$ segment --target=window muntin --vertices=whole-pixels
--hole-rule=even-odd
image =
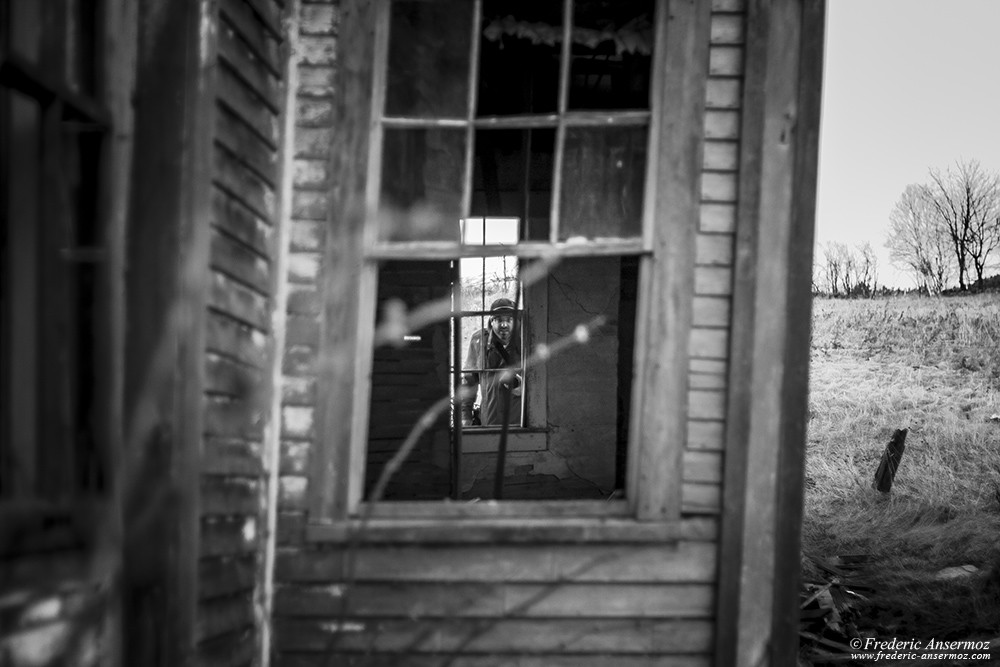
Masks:
[[[474,4],[469,55],[479,55],[478,66],[469,68],[468,88],[443,84],[441,91],[475,90],[466,100],[464,119],[458,116],[453,103],[442,104],[448,111],[431,113],[416,107],[407,115],[391,87],[406,77],[393,72],[398,10],[390,8],[383,15],[382,29],[388,28],[388,74],[375,77],[389,88],[375,91],[375,131],[371,145],[368,189],[369,209],[379,210],[366,259],[381,268],[372,275],[381,295],[386,265],[402,259],[451,260],[450,299],[452,394],[450,452],[438,451],[435,458],[452,466],[448,474],[424,474],[426,479],[449,479],[447,494],[438,488],[431,497],[466,498],[472,490],[462,472],[464,451],[457,433],[458,393],[454,377],[468,349],[455,344],[464,328],[460,319],[470,314],[457,289],[462,261],[505,256],[511,258],[562,257],[562,265],[578,264],[589,257],[608,262],[615,287],[638,295],[638,256],[649,256],[645,186],[650,135],[649,64],[652,60],[651,34],[629,33],[637,24],[647,29],[653,22],[653,2],[627,3],[633,27],[624,26],[628,53],[647,60],[631,68],[629,94],[622,98],[620,30],[605,21],[597,27],[604,2],[496,3],[485,0]],[[633,298],[622,332],[615,331],[614,360],[628,375],[612,372],[616,394],[602,398],[619,412],[600,431],[611,457],[596,467],[607,480],[596,495],[578,489],[574,495],[527,494],[535,498],[585,498],[623,488],[636,308]],[[463,241],[461,219],[499,215],[517,217],[520,243],[486,242],[481,246]],[[557,269],[537,288],[558,301],[557,307],[569,302]],[[526,17],[548,16],[551,23],[528,21],[547,36],[531,45],[522,43]],[[530,354],[532,342],[548,342],[555,332],[528,316],[521,321],[520,331],[542,326],[542,334],[524,346]],[[569,40],[562,18],[581,7],[585,8]],[[585,60],[605,73],[589,80],[573,63]],[[368,489],[379,465],[369,457]],[[584,302],[581,315],[602,311],[601,307]],[[513,95],[510,80],[519,80],[521,96]],[[506,54],[486,43],[502,39]],[[622,326],[621,312],[613,311],[614,327]],[[623,277],[626,264],[632,281],[626,289]],[[459,187],[449,187],[459,172],[463,175]],[[373,383],[372,404],[382,388]],[[387,491],[385,499],[408,497]],[[405,40],[433,42],[409,34]],[[635,71],[647,72],[637,85]],[[526,393],[531,396],[533,381],[528,380]],[[531,52],[540,60],[531,66]]]

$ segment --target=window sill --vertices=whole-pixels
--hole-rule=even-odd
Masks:
[[[580,518],[572,519],[552,517],[548,518],[434,519],[356,519],[333,524],[312,524],[307,527],[307,540],[314,542],[369,544],[485,544],[592,543],[671,543],[690,537],[691,527],[685,522],[644,522],[622,518]]]
[[[499,443],[500,427],[475,427],[469,430],[463,429],[462,434],[462,450],[463,454],[482,453],[494,453],[498,451]],[[511,452],[526,451],[542,451],[547,449],[548,434],[546,430],[539,430],[520,428],[508,430],[507,451]]]

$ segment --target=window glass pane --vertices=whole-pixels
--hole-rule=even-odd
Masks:
[[[384,133],[379,238],[385,241],[458,241],[459,237],[464,173],[466,135],[464,129],[386,129]]]
[[[524,221],[519,237],[528,240],[548,240],[552,188],[555,129],[516,129],[512,130],[481,130],[476,132],[471,214],[482,216],[516,216]]]
[[[397,452],[409,433],[429,408],[442,398],[451,396],[451,321],[446,317],[413,331],[398,332],[388,344],[375,346],[373,358],[365,496],[369,497],[387,461]],[[449,497],[452,491],[451,462],[451,410],[444,409],[419,439],[413,451],[390,481],[383,498],[389,500],[439,499]],[[401,313],[441,299],[450,302],[453,265],[449,261],[385,262],[379,270],[377,326],[384,324]]]
[[[546,306],[540,316],[525,317],[533,309],[478,312],[466,308],[463,315],[427,324],[375,349],[370,402],[366,494],[417,422],[435,402],[452,394],[457,379],[466,375],[465,386],[474,389],[477,397],[458,407],[467,424],[459,435],[452,427],[452,404],[440,412],[388,486],[384,499],[493,498],[504,404],[508,399],[508,449],[504,462],[503,499],[604,499],[623,489],[632,380],[638,263],[634,257],[566,258],[537,286],[546,291]],[[410,309],[434,300],[450,300],[456,264],[445,261],[384,262],[379,274],[380,325],[390,319],[388,302]],[[542,343],[558,351],[543,364],[523,365]],[[540,391],[545,414],[540,423],[532,422],[527,407],[536,404],[531,393]],[[496,312],[510,317],[509,323],[497,323]],[[587,327],[587,337],[576,334],[581,326]]]
[[[567,129],[565,144],[564,165],[561,199],[560,240],[579,238],[589,239],[634,237],[640,236],[647,147],[647,126],[633,127],[591,128],[572,127]]]
[[[504,499],[604,499],[623,489],[631,398],[638,264],[634,257],[568,258],[553,268],[547,279],[547,310],[540,322],[525,322],[523,330],[536,332],[537,340],[526,340],[524,347],[526,357],[543,342],[553,349],[565,345],[580,325],[591,325],[586,342],[575,342],[554,355],[544,364],[546,420],[536,432],[545,445],[531,450],[509,449],[504,464]],[[482,427],[488,434],[480,437],[478,429],[464,429],[461,484],[462,498],[492,498],[497,462],[497,451],[472,451],[474,439],[492,437],[489,427]],[[526,406],[532,404],[531,393],[540,390],[528,381],[521,385]],[[514,430],[511,442],[525,436]],[[530,378],[533,370],[529,367],[523,377]],[[597,316],[603,317],[603,323],[594,321]]]
[[[393,1],[391,12],[390,39],[385,115],[415,117],[466,117],[468,100],[468,79],[473,3],[466,0],[456,0],[445,2]]]
[[[562,0],[484,0],[480,54],[480,69],[477,114],[481,116],[532,113],[553,113],[557,110],[559,69],[562,27]]]
[[[460,369],[463,387],[470,393],[462,400],[462,423],[465,428],[499,426],[504,423],[504,414],[509,425],[522,426],[524,391],[523,319],[517,311],[503,309],[487,314],[461,318],[459,324],[463,353]]]
[[[649,109],[649,86],[654,38],[654,2],[650,0],[577,0],[574,9],[574,23],[569,98],[569,109]]]

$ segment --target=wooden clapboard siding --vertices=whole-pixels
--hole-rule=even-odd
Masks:
[[[406,667],[440,667],[447,664],[456,667],[577,667],[673,667],[707,667],[712,664],[710,655],[653,656],[595,653],[566,656],[518,654],[475,656],[466,655],[458,657],[453,654],[431,653],[423,655],[407,655],[405,661]],[[344,656],[339,664],[344,666],[387,667],[399,667],[402,663],[399,655],[388,654],[381,656]],[[282,667],[329,667],[329,661],[321,653],[288,653],[281,656]]]
[[[256,661],[261,645],[262,620],[259,615],[264,557],[267,500],[272,443],[267,434],[278,426],[269,409],[274,364],[280,363],[275,346],[274,306],[280,277],[277,272],[281,232],[282,127],[285,103],[284,60],[289,53],[281,28],[282,5],[272,0],[222,0],[216,7],[213,53],[215,68],[211,153],[209,276],[204,357],[203,444],[200,485],[201,547],[198,568],[199,594],[195,663],[205,665],[246,665]]]
[[[324,227],[330,217],[330,144],[339,140],[332,127],[336,97],[333,54],[339,21],[338,7],[326,2],[306,2],[301,5],[302,33],[309,36],[299,66],[294,165],[295,203],[289,250],[289,323],[282,393],[285,415],[282,437],[275,587],[275,663],[279,665],[355,664],[422,664],[625,665],[707,665],[713,645],[718,557],[716,534],[664,544],[534,544],[530,543],[402,544],[390,534],[378,543],[373,531],[349,548],[334,539],[306,541],[306,525],[323,492],[306,488],[315,459],[318,421],[315,367],[319,342],[316,255],[327,241]],[[694,202],[691,269],[692,312],[686,347],[688,413],[684,421],[686,445],[682,454],[681,515],[695,521],[715,522],[720,513],[732,302],[745,31],[745,7],[742,0],[713,0],[710,39],[700,164],[701,197]],[[386,389],[375,388],[375,401],[388,396]],[[388,371],[376,363],[375,373]]]
[[[276,577],[279,582],[275,603],[278,664],[296,664],[321,654],[344,664],[365,646],[370,646],[372,663],[405,649],[408,659],[425,652],[455,652],[462,660],[491,655],[545,655],[540,664],[557,664],[569,654],[584,660],[590,652],[607,655],[615,665],[618,657],[658,655],[661,665],[670,654],[683,654],[703,665],[714,612],[716,549],[712,541],[684,541],[671,545],[582,545],[360,546],[351,554],[340,548],[325,550],[283,550],[278,557]]]

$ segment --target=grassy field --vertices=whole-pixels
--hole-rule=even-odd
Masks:
[[[869,556],[869,565],[856,576],[872,587],[853,622],[860,632],[885,638],[994,638],[1000,636],[1000,419],[1000,328],[1000,294],[935,298],[904,297],[848,301],[817,298],[814,303],[803,553],[828,558],[839,555]],[[871,487],[882,451],[895,429],[909,428],[906,447],[891,493],[882,495]],[[975,565],[977,574],[954,580],[940,580],[934,576],[945,567]],[[823,578],[808,557],[803,561],[806,580]]]

